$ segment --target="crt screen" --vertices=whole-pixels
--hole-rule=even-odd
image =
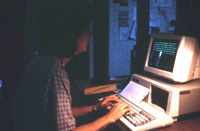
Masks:
[[[173,68],[177,51],[178,46],[179,42],[178,40],[168,40],[158,39],[154,39],[153,41],[151,50],[149,58],[148,66],[163,70],[171,72],[173,71]]]
[[[161,89],[154,86],[152,86],[152,103],[157,105],[162,108],[166,111],[167,105],[168,100],[169,92],[166,91]]]

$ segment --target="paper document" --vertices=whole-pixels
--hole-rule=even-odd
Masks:
[[[149,91],[149,89],[135,82],[131,81],[130,81],[128,85],[124,88],[120,94],[132,102],[136,104],[138,104],[145,98]]]

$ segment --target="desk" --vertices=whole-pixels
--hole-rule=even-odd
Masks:
[[[197,113],[183,116],[180,119],[171,126],[157,129],[153,130],[154,131],[200,131],[200,112]],[[80,93],[84,96],[86,100],[92,104],[96,103],[98,99],[111,94],[114,94],[114,92],[110,92],[98,94],[87,96],[86,97],[83,93],[83,89],[81,85],[80,84],[83,80],[79,81],[75,81],[74,83],[77,90]],[[127,129],[119,122],[114,123],[120,128],[120,130],[126,131]],[[115,131],[117,130],[112,130]]]

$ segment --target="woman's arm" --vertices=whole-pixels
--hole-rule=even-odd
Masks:
[[[114,95],[110,95],[110,96],[105,97],[102,101],[94,105],[89,106],[77,107],[72,107],[72,113],[74,117],[78,117],[86,115],[89,113],[91,113],[93,111],[97,111],[98,109],[98,111],[106,107],[107,106],[113,104],[111,103],[112,101],[119,102],[120,102],[118,98]]]
[[[80,126],[73,130],[76,131],[98,131],[104,128],[110,124],[115,122],[117,120],[123,116],[123,114],[129,111],[130,111],[130,109],[128,105],[129,104],[123,103],[119,102],[121,103],[116,103],[108,113],[104,116],[91,123],[81,126]]]
[[[91,123],[80,126],[74,129],[73,131],[98,131],[104,128],[111,123],[111,120],[107,117],[109,116],[104,116],[100,118]]]
[[[72,113],[74,117],[78,117],[86,115],[89,113],[91,113],[93,109],[93,105],[89,106],[77,107],[72,107]]]

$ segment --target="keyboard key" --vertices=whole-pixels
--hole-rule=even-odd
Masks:
[[[138,126],[142,125],[142,122],[138,121],[140,122],[137,122],[133,125]]]

